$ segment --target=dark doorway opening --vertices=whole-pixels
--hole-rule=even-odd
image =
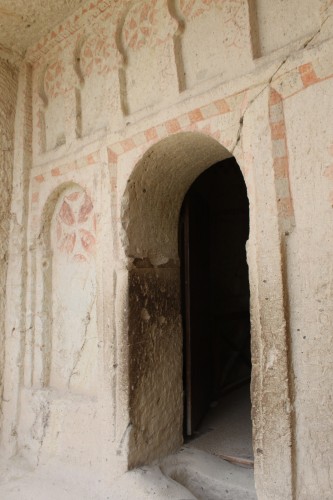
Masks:
[[[219,406],[219,411],[222,416],[231,411],[231,418],[236,419],[230,405],[240,408],[242,420],[247,419],[247,425],[251,425],[249,397],[249,386],[251,374],[250,327],[249,302],[250,298],[248,269],[245,246],[249,235],[249,205],[245,183],[239,167],[235,159],[231,158],[213,165],[196,179],[185,196],[180,217],[179,234],[181,265],[183,326],[184,332],[184,433],[185,439],[198,436],[204,418],[214,407]],[[248,398],[248,404],[240,404],[239,398]],[[229,422],[229,432],[232,432],[233,424]]]

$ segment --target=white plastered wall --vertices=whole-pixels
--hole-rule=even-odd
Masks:
[[[329,326],[331,322],[330,249],[332,190],[332,129],[329,118],[332,101],[332,32],[330,2],[315,0],[302,3],[302,16],[298,16],[299,2],[288,2],[289,15],[272,16],[276,2],[248,2],[248,16],[242,0],[242,40],[246,64],[239,67],[237,55],[225,69],[225,59],[212,52],[217,74],[206,73],[205,57],[191,55],[191,36],[201,37],[200,51],[213,46],[209,38],[211,13],[200,14],[201,0],[194,1],[195,9],[177,1],[168,3],[149,37],[149,53],[163,58],[160,72],[142,56],[148,45],[140,45],[142,61],[139,71],[133,60],[135,50],[127,60],[123,41],[136,33],[124,34],[124,26],[134,26],[136,8],[130,8],[129,2],[104,2],[103,8],[92,2],[64,26],[29,50],[20,71],[15,140],[13,219],[17,218],[9,244],[9,272],[7,284],[6,353],[2,445],[8,455],[22,453],[34,464],[51,460],[86,467],[88,454],[93,469],[114,477],[130,466],[175,449],[181,441],[180,425],[181,415],[178,410],[173,437],[168,448],[154,426],[152,444],[140,457],[136,445],[144,435],[138,424],[149,421],[150,411],[160,411],[146,404],[146,386],[157,392],[146,371],[135,372],[137,359],[128,344],[128,335],[135,333],[131,317],[131,299],[136,296],[144,303],[143,287],[130,276],[144,274],[152,281],[173,274],[168,295],[175,297],[178,288],[175,222],[182,197],[199,171],[218,159],[222,150],[234,155],[242,168],[251,205],[251,236],[247,247],[251,279],[251,310],[253,330],[253,415],[256,487],[259,499],[311,498],[314,494],[326,499],[332,487],[330,473],[331,399]],[[41,387],[35,365],[44,346],[35,344],[44,327],[36,328],[44,309],[31,307],[43,296],[42,260],[37,243],[43,228],[42,218],[48,199],[73,183],[88,191],[98,215],[96,239],[96,319],[98,339],[98,389],[88,403],[68,392],[61,398],[51,396],[51,390]],[[169,324],[162,317],[150,296],[148,312],[137,309],[139,332],[160,335],[164,341],[172,328],[179,337],[173,348],[178,357],[178,380],[174,408],[181,408],[179,366],[181,353],[178,302],[174,299]],[[174,208],[170,219],[161,218],[160,239],[140,230],[140,221],[162,212],[161,197],[166,196]],[[101,119],[86,115],[98,96],[98,86],[106,110]],[[182,155],[186,142],[184,134],[201,134],[202,147],[191,146],[187,159]],[[131,376],[139,374],[135,406],[131,407]],[[155,192],[146,205],[138,204],[141,187]],[[150,96],[137,74],[144,71],[143,81],[153,81],[157,92]],[[78,422],[70,411],[86,406],[85,418]],[[155,34],[167,33],[164,46],[161,40],[155,53],[153,41]],[[146,160],[150,175],[136,179]],[[126,183],[139,180],[132,199]],[[91,52],[79,53],[83,47],[98,47],[98,58]],[[21,141],[33,120],[33,138]],[[210,3],[218,19],[221,13],[218,0]],[[169,156],[184,167],[181,173],[169,163]],[[290,30],[291,17],[299,19],[297,30]],[[149,12],[152,2],[141,1],[143,12]],[[45,81],[45,68],[55,63],[48,73],[50,80]],[[63,443],[58,446],[54,437],[59,431]],[[167,178],[169,189],[165,190],[161,180]],[[220,39],[222,56],[227,46]],[[186,66],[193,70],[186,80]],[[193,167],[194,155],[200,163]]]

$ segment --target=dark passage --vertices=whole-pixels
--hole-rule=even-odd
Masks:
[[[184,383],[185,405],[184,432],[185,436],[193,436],[210,408],[223,398],[230,391],[237,391],[242,383],[245,387],[242,391],[248,398],[251,370],[249,297],[250,297],[245,245],[249,234],[249,207],[245,183],[236,159],[230,158],[219,163],[206,170],[192,185],[184,200],[180,218],[180,243],[184,333]]]

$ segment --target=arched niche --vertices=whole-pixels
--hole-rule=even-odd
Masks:
[[[18,445],[21,453],[33,464],[59,463],[83,465],[90,468],[99,464],[103,449],[100,444],[101,434],[100,405],[101,381],[98,377],[102,357],[97,325],[97,281],[95,244],[98,240],[95,219],[97,204],[88,187],[67,181],[49,191],[49,197],[44,191],[44,199],[38,219],[40,223],[33,228],[28,265],[28,310],[31,314],[31,325],[25,337],[24,377],[20,400],[21,413],[18,417]],[[89,435],[85,434],[84,429],[89,429]]]
[[[179,0],[175,2],[179,18],[183,20],[185,27],[181,37],[182,58],[184,62],[184,68],[186,88],[192,88],[204,81],[219,75],[225,81],[245,72],[247,67],[251,69],[253,57],[250,10],[248,0]]]
[[[98,345],[96,318],[96,270],[95,263],[96,219],[92,199],[82,187],[72,182],[61,186],[52,193],[43,211],[43,223],[36,258],[36,267],[41,270],[41,287],[40,301],[37,295],[37,310],[40,309],[41,324],[36,326],[34,372],[40,386],[62,391],[67,390],[79,393],[90,394],[96,392],[97,382],[97,357]],[[37,355],[39,345],[41,354]]]
[[[195,179],[206,169],[218,162],[231,157],[231,153],[213,138],[199,133],[190,132],[173,135],[152,146],[137,164],[129,178],[122,202],[123,246],[129,262],[128,289],[128,376],[130,431],[128,457],[130,468],[149,462],[180,447],[183,440],[183,393],[182,372],[183,364],[179,258],[178,253],[178,227],[180,211],[185,194]]]
[[[100,27],[98,31],[92,31],[86,35],[83,39],[79,39],[76,50],[77,58],[76,72],[80,81],[80,87],[77,93],[79,95],[80,119],[80,126],[82,135],[87,136],[101,129],[107,128],[112,118],[113,122],[119,111],[118,107],[119,80],[118,82],[119,53],[115,45],[114,34],[110,34],[110,27]]]
[[[179,87],[177,68],[175,61],[174,37],[178,28],[178,23],[171,15],[169,11],[169,3],[162,0],[132,0],[128,5],[119,21],[118,32],[118,46],[123,59],[123,64],[120,72],[121,76],[121,83],[123,94],[123,110],[127,115],[144,109],[148,106],[156,105],[162,102],[167,102]]]

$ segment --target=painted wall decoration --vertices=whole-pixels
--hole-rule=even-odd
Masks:
[[[93,205],[91,200],[85,192],[75,191],[65,197],[57,214],[57,226],[56,230],[57,240],[57,247],[59,251],[71,257],[76,262],[87,261],[95,251],[96,218],[93,212]]]
[[[159,0],[145,0],[142,2],[137,2],[130,11],[125,21],[123,30],[124,42],[130,49],[137,50],[145,46],[149,46],[152,47],[164,43],[173,31],[175,27],[175,23],[173,19],[170,15],[165,16],[165,9],[161,9]]]
[[[125,112],[129,113],[137,111],[145,107],[167,100],[178,87],[178,81],[177,70],[174,52],[174,43],[173,38],[178,28],[178,22],[169,14],[168,3],[161,0],[145,0],[135,2],[128,12],[122,25],[121,48],[123,59],[124,86],[126,95]],[[146,61],[150,61],[148,67]]]
[[[111,20],[109,11],[104,12],[98,23],[74,33],[63,45],[62,50],[58,47],[52,48],[49,55],[35,65],[39,98],[35,102],[36,138],[39,144],[39,153],[46,153],[72,142],[79,138],[117,129],[122,126],[123,114],[128,115],[155,105],[166,106],[179,91],[190,88],[217,75],[222,75],[223,81],[235,77],[235,67],[238,72],[246,72],[252,62],[250,27],[247,0],[178,0],[172,3],[161,0],[135,0],[117,5]],[[236,58],[240,62],[236,67],[233,62]]]
[[[80,110],[82,135],[86,136],[93,132],[107,127],[112,123],[117,112],[120,108],[118,70],[120,63],[120,54],[116,46],[115,34],[111,32],[110,27],[100,27],[99,31],[89,33],[79,50],[79,61],[80,75],[82,80],[80,87]]]
[[[117,68],[117,61],[115,57],[113,59],[115,48],[113,41],[102,29],[98,34],[91,34],[86,40],[83,45],[81,53],[80,63],[83,75],[87,77],[91,76],[94,73],[100,75],[105,74]]]
[[[85,393],[94,391],[97,377],[97,346],[98,342],[96,320],[96,275],[95,260],[96,238],[96,217],[92,200],[86,192],[78,187],[73,187],[66,190],[62,195],[57,203],[51,226],[52,270],[52,321],[51,336],[50,386],[59,389],[69,389],[75,392]]]
[[[63,94],[67,90],[66,86],[64,62],[60,59],[57,59],[48,66],[45,73],[44,80],[44,86],[46,95],[50,98],[55,98]]]

